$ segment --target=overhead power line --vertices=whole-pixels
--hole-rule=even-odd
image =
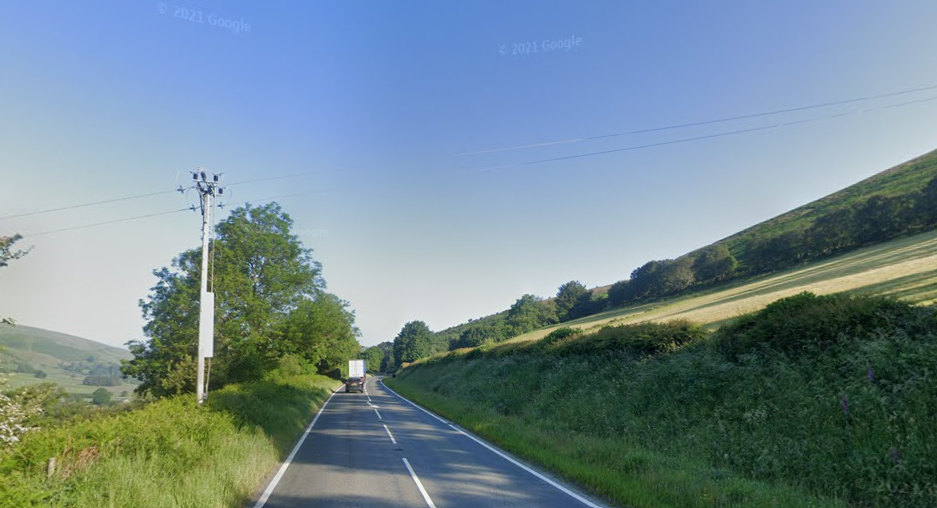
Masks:
[[[470,156],[565,144],[632,135],[723,123],[732,121],[756,118],[849,104],[915,93],[937,89],[937,84],[904,90],[842,100],[809,105],[729,117],[650,128],[561,140],[556,140],[531,144],[521,145],[461,153],[454,155],[458,157]]]
[[[162,191],[123,197],[80,204],[47,209],[4,216],[0,218],[0,220],[22,217],[47,213],[74,209],[98,205],[131,200],[158,195],[174,193],[177,190]]]
[[[827,116],[816,117],[808,119],[782,123],[766,126],[754,127],[725,132],[646,144],[606,150],[589,152],[530,161],[477,169],[477,171],[489,171],[535,165],[550,162],[560,161],[642,149],[722,137],[752,132],[779,128],[794,125],[814,122],[831,118],[853,115],[877,109],[886,109],[937,100],[937,96],[915,100],[896,104],[846,113]],[[475,171],[471,169],[462,171]]]
[[[137,199],[166,194],[170,194],[180,192],[180,189],[176,189],[142,194],[133,195],[66,206],[45,209],[9,215],[0,217],[0,220],[10,219],[76,209]],[[238,185],[290,178],[306,176],[314,174],[314,172],[303,172],[294,174],[260,178],[227,184],[228,187]]]
[[[95,227],[99,226],[148,218],[182,212],[196,210],[194,206],[184,208],[155,213],[123,218],[107,221],[81,225],[23,235],[24,238],[40,236],[57,233]],[[238,206],[250,203],[257,203],[284,198],[317,193],[328,192],[336,189],[323,189],[319,190],[302,192],[279,195],[265,198],[248,200],[239,203],[225,204],[224,207]]]
[[[23,237],[26,238],[40,236],[67,231],[82,229],[117,223],[131,221],[182,212],[193,210],[189,207],[180,209],[137,216],[130,217],[95,223],[70,227],[30,234],[24,234]]]

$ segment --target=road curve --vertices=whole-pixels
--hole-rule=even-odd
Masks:
[[[394,393],[377,380],[372,378],[367,381],[365,394],[338,392],[327,402],[301,442],[255,502],[252,508],[358,508],[428,507],[433,508],[600,508],[599,504],[573,489],[550,478],[444,420],[421,409]]]

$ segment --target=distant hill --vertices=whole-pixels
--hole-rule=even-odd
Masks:
[[[881,172],[841,190],[773,218],[755,225],[719,241],[714,244],[726,244],[736,257],[742,258],[750,242],[757,238],[775,237],[787,232],[806,228],[819,218],[837,210],[855,206],[874,196],[894,197],[913,194],[922,190],[937,173],[937,150],[928,153]]]
[[[937,229],[937,204],[929,205],[931,215],[925,216],[918,212],[919,204],[932,202],[933,188],[927,185],[937,177],[937,149],[928,153],[883,171],[848,187],[693,251],[678,258],[692,263],[706,251],[718,251],[724,245],[739,264],[738,269],[722,277],[705,280],[686,278],[690,282],[671,282],[676,288],[649,297],[680,295],[699,287],[711,289],[720,285],[791,268],[806,262],[820,260],[894,239]],[[458,340],[462,333],[473,328],[496,328],[506,319],[507,311],[498,313],[445,329],[434,334],[434,350],[440,351],[453,347],[467,347]],[[599,305],[584,315],[593,314],[608,303],[612,308],[627,302],[633,305],[647,300],[641,296],[614,301],[609,292],[611,285],[591,289],[593,298]],[[482,334],[478,340],[486,340],[493,336],[497,343],[504,337]],[[827,237],[834,238],[827,244],[816,241]]]
[[[98,387],[82,384],[90,376],[101,378],[116,378],[121,360],[133,357],[129,351],[76,336],[28,326],[0,325],[0,371],[13,374],[9,387],[15,387],[42,382],[56,382],[72,393],[89,393]],[[133,388],[135,384],[122,380],[113,379],[110,383],[120,383],[107,388],[118,393]]]

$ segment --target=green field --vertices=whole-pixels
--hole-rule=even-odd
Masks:
[[[42,382],[53,382],[63,387],[67,392],[90,397],[92,392],[99,387],[83,385],[85,374],[66,371],[61,365],[76,362],[86,362],[90,365],[120,365],[120,360],[132,358],[129,351],[75,336],[33,327],[0,325],[0,367],[7,371],[13,370],[18,365],[26,365],[33,369],[45,372],[47,376],[41,379],[30,373],[11,373],[5,389],[13,389]],[[138,384],[124,381],[121,385],[104,387],[117,398],[124,392],[131,393]],[[88,362],[89,358],[93,358],[93,362]]]
[[[759,309],[778,299],[805,291],[821,294],[847,292],[893,296],[913,303],[926,304],[933,303],[937,297],[937,230],[913,236],[898,239],[804,266],[719,287],[714,289],[637,305],[621,307],[580,319],[533,331],[515,338],[508,342],[527,341],[542,338],[556,328],[567,326],[587,330],[609,325],[652,321],[657,322],[683,318],[715,328],[726,321]]]

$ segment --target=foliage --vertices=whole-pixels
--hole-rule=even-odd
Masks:
[[[578,281],[574,280],[561,285],[558,289],[554,302],[556,306],[556,313],[559,321],[562,322],[579,317],[580,312],[577,312],[577,307],[581,306],[583,301],[588,302],[590,293],[586,287]]]
[[[729,360],[738,361],[744,356],[767,348],[793,358],[814,356],[835,345],[854,345],[854,341],[871,340],[885,330],[900,331],[912,337],[937,331],[937,323],[932,322],[932,312],[916,308],[907,303],[887,298],[841,294],[818,296],[807,292],[773,302],[758,312],[741,317],[719,330],[713,345]]]
[[[716,244],[703,249],[693,257],[692,268],[696,281],[701,283],[716,282],[724,280],[730,277],[738,266],[738,262],[730,252],[727,246],[723,244]]]
[[[443,415],[530,460],[546,464],[623,505],[638,507],[699,506],[779,507],[830,506],[929,508],[937,504],[937,417],[933,397],[937,387],[937,317],[936,309],[918,309],[879,298],[795,296],[723,328],[710,340],[693,339],[677,349],[664,348],[666,332],[649,341],[651,356],[635,355],[632,348],[596,347],[602,332],[577,336],[575,332],[554,332],[552,347],[506,344],[471,356],[452,354],[406,368],[392,383]],[[615,342],[641,338],[634,327],[625,334],[615,330]],[[735,342],[739,353],[726,358],[725,343]],[[593,342],[592,347],[573,347],[578,341]],[[500,353],[511,345],[517,355]],[[810,354],[798,354],[807,344]],[[563,349],[569,354],[548,354]]]
[[[383,372],[381,366],[387,353],[385,350],[378,346],[373,346],[367,348],[362,351],[360,356],[365,362],[365,367],[368,372]]]
[[[15,234],[11,236],[0,236],[0,267],[4,267],[8,266],[9,262],[13,260],[19,259],[28,253],[31,249],[31,247],[26,250],[14,250],[14,244],[23,238],[21,234]],[[8,317],[0,317],[0,324],[14,324],[14,320]]]
[[[347,308],[347,303],[325,292],[319,264],[291,231],[292,220],[275,202],[261,207],[248,206],[235,209],[217,228],[217,238],[212,244],[214,263],[212,288],[216,304],[215,347],[211,377],[214,387],[228,383],[261,379],[265,373],[276,369],[282,355],[298,355],[324,372],[337,368],[358,350],[353,314]],[[201,249],[191,249],[173,260],[172,269],[164,268],[154,271],[157,281],[147,299],[140,304],[146,324],[143,332],[149,340],[127,343],[134,359],[124,362],[122,372],[141,381],[138,392],[161,396],[194,391],[195,361],[198,333]]]
[[[19,234],[15,234],[11,236],[0,236],[0,267],[4,267],[8,266],[10,261],[19,259],[28,253],[32,249],[22,250],[14,250],[14,244],[24,238]]]
[[[937,227],[937,150],[913,161],[881,173],[855,185],[758,225],[704,248],[672,260],[652,260],[635,269],[629,280],[616,283],[609,291],[609,303],[614,306],[676,294],[696,286],[718,283],[772,272],[810,261]]]
[[[358,331],[354,324],[354,313],[348,309],[348,303],[329,293],[321,293],[312,300],[303,300],[289,315],[282,326],[275,342],[278,356],[294,355],[300,358],[306,363],[316,366],[319,372],[326,373],[346,366],[344,362],[358,355],[360,346],[357,340]]]
[[[613,306],[618,306],[627,302],[633,294],[633,290],[631,288],[631,279],[619,281],[611,286],[608,292],[609,305]]]
[[[412,321],[405,324],[393,342],[393,352],[394,362],[397,366],[401,365],[405,362],[412,362],[418,359],[430,356],[433,352],[433,335],[427,325],[422,321]]]
[[[281,380],[229,385],[212,393],[207,402],[200,408],[191,396],[165,398],[129,411],[101,410],[97,416],[30,433],[10,451],[0,454],[0,508],[76,508],[108,506],[144,506],[158,508],[184,506],[244,506],[266,475],[289,451],[292,444],[335,386],[336,381],[320,376],[299,376]],[[46,465],[50,457],[56,457],[56,473],[47,478]]]
[[[519,335],[546,325],[556,323],[557,321],[555,308],[551,302],[545,302],[540,298],[529,294],[525,294],[514,303],[508,311],[507,320],[507,325],[511,331],[512,336]]]
[[[92,394],[92,403],[99,406],[108,404],[111,402],[112,396],[111,392],[104,388],[97,388]]]

